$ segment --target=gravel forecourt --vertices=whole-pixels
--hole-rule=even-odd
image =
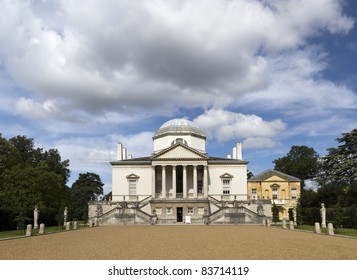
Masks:
[[[234,226],[228,225],[216,226],[173,225],[175,226],[119,226],[88,228],[38,236],[0,241],[0,259],[5,260],[241,260],[353,260],[357,260],[357,239],[347,238],[310,233],[293,230],[286,230],[274,227],[252,226]]]

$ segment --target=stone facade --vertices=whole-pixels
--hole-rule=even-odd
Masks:
[[[128,152],[122,143],[118,144],[117,160],[112,162],[112,197],[110,201],[89,201],[89,221],[92,226],[94,221],[100,225],[119,224],[159,223],[164,224],[187,223],[193,224],[236,223],[252,223],[261,224],[263,218],[271,220],[271,201],[269,197],[260,196],[252,200],[247,181],[247,167],[248,161],[242,160],[242,148],[240,143],[233,147],[232,154],[225,158],[209,156],[205,150],[205,135],[197,126],[188,120],[178,119],[165,123],[156,133],[153,138],[154,146],[153,153],[148,157],[135,158],[127,155]],[[289,182],[282,182],[280,177],[279,185],[290,190],[294,187]]]
[[[247,193],[250,200],[261,199],[267,199],[271,201],[271,204],[275,203],[279,209],[279,220],[285,219],[289,220],[289,209],[293,209],[296,208],[298,199],[299,199],[301,190],[301,180],[295,177],[273,170],[267,170],[253,177],[248,180],[248,189]]]

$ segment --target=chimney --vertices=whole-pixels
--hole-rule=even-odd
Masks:
[[[122,154],[123,154],[122,158],[123,160],[127,160],[127,148],[123,147],[122,150]]]
[[[123,150],[122,144],[121,142],[118,142],[117,153],[117,160],[121,160],[123,159],[122,148]]]
[[[128,157],[128,159],[132,159],[133,158],[131,154],[129,154]]]
[[[238,160],[242,160],[242,143],[238,142],[237,143],[236,147],[237,153],[237,158]]]
[[[235,147],[233,147],[232,151],[232,155],[233,159],[237,159],[237,148]]]

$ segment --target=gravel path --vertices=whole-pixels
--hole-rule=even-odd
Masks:
[[[18,259],[66,260],[131,260],[222,260],[226,259],[267,260],[271,259],[276,260],[293,259],[304,260],[308,259],[357,260],[357,239],[353,239],[287,230],[272,227],[252,226],[126,226],[88,228],[79,230],[33,237],[0,241],[0,259],[14,260]]]

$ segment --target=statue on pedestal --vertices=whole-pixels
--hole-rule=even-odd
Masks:
[[[39,212],[40,212],[37,207],[37,206],[36,204],[34,211],[34,229],[37,229],[39,225],[38,226]]]
[[[321,207],[320,211],[321,217],[321,228],[326,228],[326,210],[324,206],[324,203],[321,203]]]
[[[64,212],[64,226],[66,226],[67,219],[68,211],[67,207],[65,207]]]

